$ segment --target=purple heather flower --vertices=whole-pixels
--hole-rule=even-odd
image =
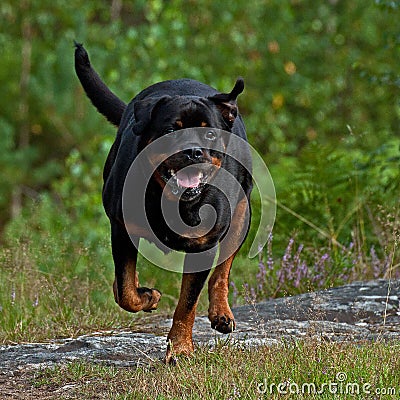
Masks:
[[[294,242],[294,239],[292,238],[290,238],[288,245],[282,258],[282,265],[287,264],[291,258],[292,257],[291,253]]]
[[[267,260],[267,266],[269,270],[273,270],[274,266],[274,261],[272,257],[268,257]]]
[[[263,285],[265,281],[266,275],[267,273],[265,265],[262,260],[260,260],[259,265],[259,270],[256,276],[257,282],[261,285]]]
[[[307,276],[308,272],[308,268],[305,262],[303,260],[298,266],[296,272],[296,278],[294,282],[294,285],[296,288],[299,287],[300,283],[301,280]]]
[[[285,279],[285,274],[283,268],[282,268],[278,271],[277,272],[277,276],[279,284],[283,284],[283,283]]]
[[[272,241],[273,237],[272,234],[270,234],[268,239],[267,246],[267,266],[269,270],[272,270],[274,267],[274,262],[272,252]]]

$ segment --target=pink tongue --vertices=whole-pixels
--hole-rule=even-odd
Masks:
[[[181,170],[176,173],[176,177],[178,185],[182,187],[189,188],[193,188],[199,186],[200,182],[199,172],[197,171],[193,171],[193,172],[185,170],[185,171]]]

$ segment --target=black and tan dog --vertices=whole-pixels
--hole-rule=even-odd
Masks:
[[[82,45],[76,43],[75,58],[75,70],[87,95],[94,105],[110,122],[119,127],[116,138],[106,161],[104,171],[103,203],[111,224],[112,252],[115,266],[114,297],[119,306],[130,312],[155,310],[162,294],[158,290],[139,286],[136,264],[139,238],[146,238],[160,246],[186,252],[180,297],[173,318],[173,324],[168,336],[169,341],[166,358],[167,363],[171,361],[174,354],[188,354],[193,351],[192,331],[198,297],[212,267],[216,246],[221,245],[218,262],[208,282],[209,306],[208,316],[212,327],[222,333],[232,332],[235,327],[234,317],[228,303],[229,277],[232,262],[247,233],[250,214],[249,200],[252,184],[251,172],[233,157],[201,146],[201,141],[195,141],[192,148],[179,149],[179,131],[186,128],[207,127],[225,131],[246,140],[245,128],[237,107],[236,97],[244,90],[243,79],[238,79],[231,93],[220,93],[211,87],[193,80],[185,79],[160,82],[147,88],[140,93],[127,105],[111,92],[91,66],[87,53]],[[176,131],[176,154],[157,165],[146,188],[145,207],[148,224],[143,224],[143,215],[137,215],[136,221],[124,221],[122,206],[123,190],[128,171],[140,151],[158,138]],[[180,216],[185,223],[194,229],[199,225],[199,209],[208,203],[215,211],[215,223],[211,230],[190,237],[176,233],[165,219],[161,205],[162,192],[168,190],[168,180],[182,191],[179,197],[169,193],[165,201],[173,204],[178,202]],[[232,193],[222,193],[211,181],[213,173],[207,174],[204,165],[209,165],[213,170],[224,169],[234,176],[242,190],[232,189]],[[241,158],[251,164],[249,148],[245,146],[238,150]],[[215,141],[220,140],[213,130],[206,131],[207,139]],[[200,251],[201,257],[195,257]],[[150,156],[149,163],[154,163]]]

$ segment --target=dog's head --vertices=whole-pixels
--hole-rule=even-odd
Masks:
[[[238,114],[237,97],[243,90],[244,84],[242,79],[238,79],[231,93],[221,93],[208,97],[186,96],[165,96],[147,99],[135,105],[135,125],[133,129],[134,133],[141,136],[140,150],[162,138],[162,146],[155,146],[153,151],[148,152],[148,159],[154,171],[153,178],[163,189],[167,187],[166,194],[171,200],[178,197],[183,201],[191,201],[199,196],[221,166],[224,160],[224,153],[228,136],[220,134],[221,130],[226,131],[231,131]],[[191,129],[188,136],[188,128],[199,128]]]

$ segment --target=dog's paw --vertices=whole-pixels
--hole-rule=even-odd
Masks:
[[[152,311],[157,309],[158,303],[159,302],[162,295],[160,291],[154,288],[139,287],[137,290],[142,302],[142,307],[141,309],[145,312],[152,312]]]
[[[182,357],[186,357],[193,353],[194,349],[193,343],[191,339],[189,340],[181,340],[177,342],[175,341],[168,340],[167,351],[164,360],[165,363],[171,365],[175,365],[178,363],[178,359]]]
[[[120,307],[129,312],[135,313],[140,311],[151,312],[154,310],[156,310],[161,297],[161,292],[156,289],[150,289],[145,287],[133,288],[126,289],[121,293],[118,292],[117,285],[115,281],[113,287],[115,300]]]
[[[230,333],[234,331],[236,326],[233,314],[227,302],[210,302],[209,312],[208,313],[208,317],[211,323],[211,327],[219,332],[226,334]]]
[[[211,325],[212,329],[214,329],[221,333],[227,334],[233,332],[235,329],[236,325],[233,317],[224,314],[222,315],[217,315],[211,318],[210,317]]]

